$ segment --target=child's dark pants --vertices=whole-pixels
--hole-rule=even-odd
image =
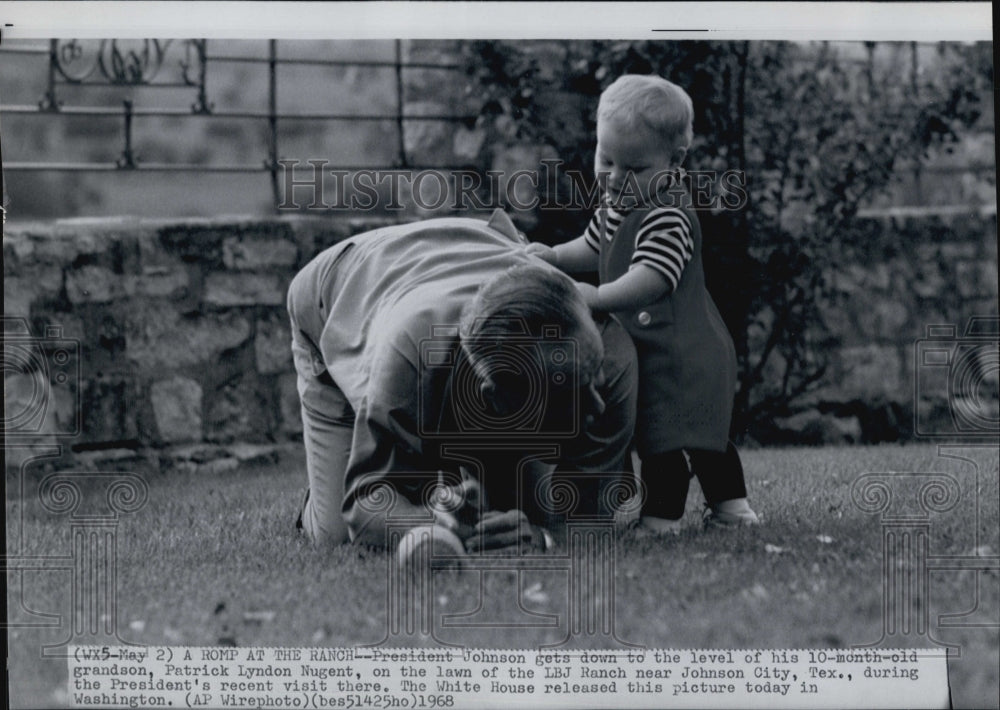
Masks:
[[[691,476],[697,476],[707,503],[711,505],[727,500],[747,497],[744,474],[739,455],[734,445],[730,441],[725,452],[688,449],[681,449],[651,456],[642,461],[642,480],[645,487],[645,497],[640,514],[675,520],[683,517]]]

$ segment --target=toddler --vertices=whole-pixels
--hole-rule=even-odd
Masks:
[[[582,237],[552,248],[534,243],[528,250],[567,272],[599,271],[600,287],[578,283],[590,308],[615,314],[634,338],[639,360],[639,404],[635,444],[642,463],[641,476],[646,488],[638,528],[657,533],[678,532],[692,475],[697,476],[706,500],[705,523],[709,526],[753,525],[759,520],[748,504],[741,459],[729,439],[737,367],[734,344],[704,282],[699,221],[677,190],[679,170],[693,136],[693,105],[685,90],[657,76],[624,75],[603,91],[598,106],[595,170],[604,192],[602,202]]]

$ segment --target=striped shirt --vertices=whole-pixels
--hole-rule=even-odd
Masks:
[[[671,292],[676,289],[684,269],[692,257],[694,248],[691,225],[686,215],[679,209],[671,207],[657,207],[649,210],[637,231],[631,265],[644,264],[656,270],[666,278]],[[604,240],[609,242],[613,240],[618,229],[631,210],[618,210],[609,205],[604,205],[596,211],[585,232],[585,242],[599,254],[602,235]]]

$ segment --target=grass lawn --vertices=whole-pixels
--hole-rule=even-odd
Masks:
[[[944,472],[957,482],[961,495],[950,510],[929,517],[930,555],[996,555],[1000,549],[997,449],[956,449],[969,460],[950,459],[933,446],[744,450],[750,500],[764,521],[760,528],[704,532],[700,526],[701,491],[693,484],[683,533],[679,537],[638,540],[625,535],[616,545],[615,625],[618,639],[654,648],[841,648],[878,642],[882,634],[883,555],[881,515],[860,510],[851,499],[852,484],[864,473]],[[178,474],[148,476],[149,501],[141,511],[121,518],[118,539],[118,625],[121,638],[150,645],[345,646],[378,643],[386,636],[386,555],[349,546],[315,550],[297,535],[292,525],[305,480],[301,459],[209,476]],[[435,572],[435,637],[448,643],[499,648],[529,648],[566,639],[567,582],[564,572],[523,570],[485,573]],[[1000,624],[1000,578],[996,572],[930,572],[927,611],[934,640],[960,646],[962,655],[950,664],[955,707],[997,707]],[[39,659],[39,645],[64,640],[67,630],[19,628],[8,631],[11,707],[50,706],[64,702],[65,661]],[[23,619],[23,608],[68,615],[72,602],[69,571],[9,574],[10,623]],[[70,522],[41,508],[29,482],[23,506],[25,555],[71,554]],[[485,627],[441,628],[441,615],[476,611]],[[530,613],[559,615],[556,628],[519,628],[497,624],[536,619]],[[915,500],[923,480],[895,481],[897,496]],[[915,633],[895,639],[893,646],[933,646],[932,639]],[[608,646],[606,637],[573,638],[572,646]],[[944,626],[938,616],[964,612],[963,626]],[[430,637],[405,639],[406,645],[434,645]],[[8,499],[8,515],[18,512]]]

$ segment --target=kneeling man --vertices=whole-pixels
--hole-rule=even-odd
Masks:
[[[347,239],[317,255],[293,280],[287,297],[303,422],[309,489],[299,522],[306,535],[319,544],[347,542],[391,547],[399,532],[430,517],[456,532],[469,550],[504,548],[529,542],[540,548],[552,539],[545,529],[568,494],[578,507],[597,506],[600,486],[624,470],[634,425],[636,365],[634,348],[625,330],[613,319],[595,322],[571,279],[533,255],[502,212],[489,222],[466,218],[445,218],[383,228]],[[449,507],[440,484],[457,491],[481,490],[472,516],[462,501]],[[574,491],[555,491],[553,486],[569,484]]]

